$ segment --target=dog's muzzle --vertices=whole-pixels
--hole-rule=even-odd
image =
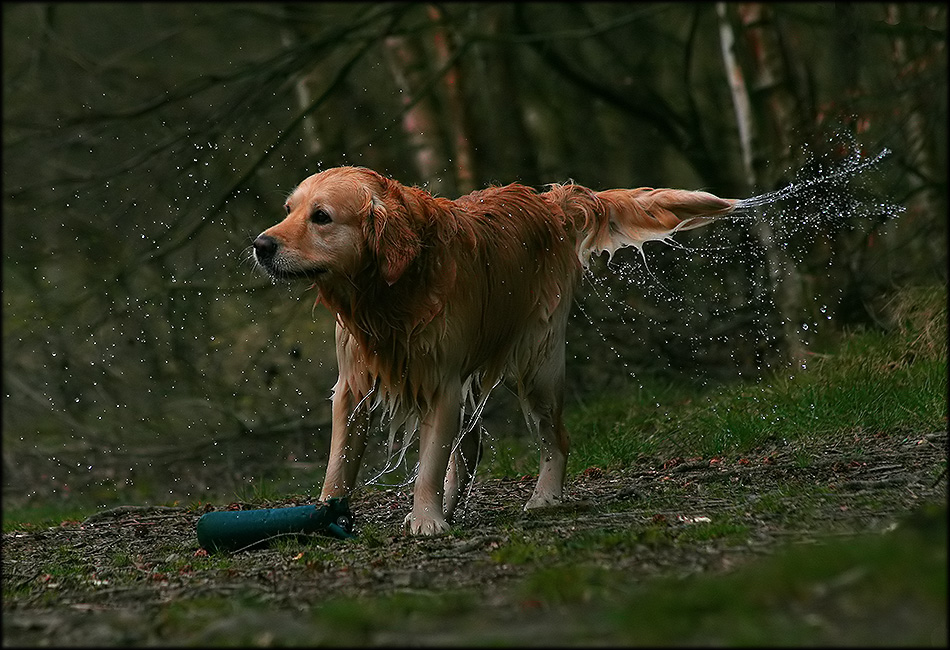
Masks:
[[[253,241],[254,255],[257,263],[269,270],[273,267],[273,262],[279,248],[279,242],[274,238],[267,235],[261,234]]]
[[[273,237],[261,233],[253,242],[254,256],[257,263],[263,269],[273,278],[283,280],[314,279],[326,271],[322,268],[295,268],[294,264],[280,258],[278,254],[281,248],[280,242]]]

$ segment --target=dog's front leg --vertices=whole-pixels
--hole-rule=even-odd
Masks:
[[[369,420],[368,414],[364,408],[353,414],[355,398],[350,388],[339,381],[333,392],[332,411],[332,427],[330,453],[327,470],[321,496],[321,500],[336,496],[345,496],[353,489],[366,445],[366,436]]]
[[[445,380],[438,390],[429,413],[424,417],[420,427],[420,452],[419,470],[415,482],[412,513],[406,518],[410,533],[416,535],[436,535],[447,531],[449,527],[443,511],[444,482],[452,445],[460,426],[461,384],[459,378]]]

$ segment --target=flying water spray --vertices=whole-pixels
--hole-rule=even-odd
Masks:
[[[836,183],[849,180],[860,173],[877,165],[877,164],[891,152],[885,148],[876,156],[869,160],[862,160],[859,154],[856,154],[846,161],[840,168],[822,176],[818,176],[798,182],[793,182],[781,189],[761,194],[738,201],[735,205],[736,212],[743,211],[772,204],[806,194],[810,191]]]
[[[637,378],[636,358],[644,357],[642,370],[676,366],[676,357],[684,363],[704,362],[712,368],[743,374],[741,357],[748,357],[752,346],[766,349],[778,343],[770,329],[778,311],[769,287],[790,281],[780,268],[777,277],[770,278],[769,250],[776,251],[792,265],[833,263],[829,247],[813,247],[816,239],[833,239],[839,230],[878,226],[900,215],[904,207],[885,200],[873,185],[877,175],[871,174],[891,152],[887,148],[872,156],[863,155],[859,145],[847,136],[831,141],[837,151],[820,154],[804,150],[804,163],[781,188],[738,200],[733,213],[721,217],[722,222],[693,233],[677,233],[675,241],[663,241],[667,246],[652,244],[632,252],[623,252],[585,274],[584,291],[577,296],[577,316],[592,327],[581,325],[568,339],[570,348],[578,338],[587,340],[580,347],[598,346],[621,363],[627,376]],[[815,295],[815,313],[828,320],[832,311]],[[792,324],[813,337],[815,329],[804,314],[801,322]],[[719,354],[726,355],[723,363],[709,361]],[[756,361],[757,372],[771,363]],[[577,370],[583,372],[586,365],[580,357]],[[644,343],[652,352],[643,357]],[[608,337],[612,331],[624,333]]]

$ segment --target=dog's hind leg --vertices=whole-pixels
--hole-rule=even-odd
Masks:
[[[540,469],[537,484],[525,507],[526,510],[554,505],[560,502],[564,483],[566,464],[570,443],[569,435],[564,425],[562,416],[565,369],[564,349],[562,345],[553,345],[537,367],[530,383],[522,387],[521,402],[529,428],[537,434],[540,448]],[[556,336],[552,336],[550,340],[563,342],[563,332]]]
[[[466,489],[474,478],[475,469],[482,455],[481,428],[479,422],[474,422],[456,446],[450,457],[447,474],[445,479],[444,512],[447,519],[451,518],[460,499],[462,491]]]
[[[570,442],[568,433],[562,422],[562,398],[550,394],[544,395],[536,392],[533,399],[534,403],[528,415],[538,435],[540,450],[540,470],[538,480],[534,490],[525,506],[525,510],[555,505],[561,501],[566,465]]]
[[[444,485],[444,511],[446,518],[450,520],[461,498],[462,493],[468,488],[474,478],[475,470],[482,456],[482,439],[481,414],[491,389],[483,390],[480,376],[472,375],[463,384],[462,390],[464,406],[461,427],[461,439],[456,440],[449,462]]]

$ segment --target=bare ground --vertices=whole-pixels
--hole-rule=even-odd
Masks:
[[[128,507],[94,515],[83,522],[65,522],[57,528],[3,534],[3,642],[5,646],[85,645],[326,644],[458,644],[496,642],[521,645],[597,644],[597,636],[562,610],[525,595],[524,579],[550,562],[565,563],[565,557],[544,550],[594,531],[636,532],[638,544],[584,548],[584,561],[624,576],[631,583],[647,583],[655,578],[726,572],[792,544],[891,530],[904,515],[925,503],[947,504],[947,432],[905,437],[858,434],[823,446],[805,459],[782,446],[735,459],[643,459],[638,466],[612,472],[591,468],[570,480],[566,504],[542,512],[522,513],[534,477],[482,480],[476,483],[452,534],[431,540],[406,537],[400,527],[412,497],[400,490],[363,490],[351,499],[359,539],[347,541],[318,536],[307,544],[284,544],[262,550],[208,557],[198,546],[194,526],[204,511],[165,507]],[[341,599],[433,594],[447,601],[460,592],[477,601],[449,627],[418,624],[343,632],[314,624],[306,614]],[[894,610],[894,625],[874,614],[875,641],[902,643],[898,620],[907,614]],[[715,526],[718,522],[733,525],[733,534],[690,535],[697,525]],[[233,610],[210,605],[206,620],[201,617],[200,602],[222,602],[234,602]],[[302,498],[254,506],[274,507],[309,502]]]

